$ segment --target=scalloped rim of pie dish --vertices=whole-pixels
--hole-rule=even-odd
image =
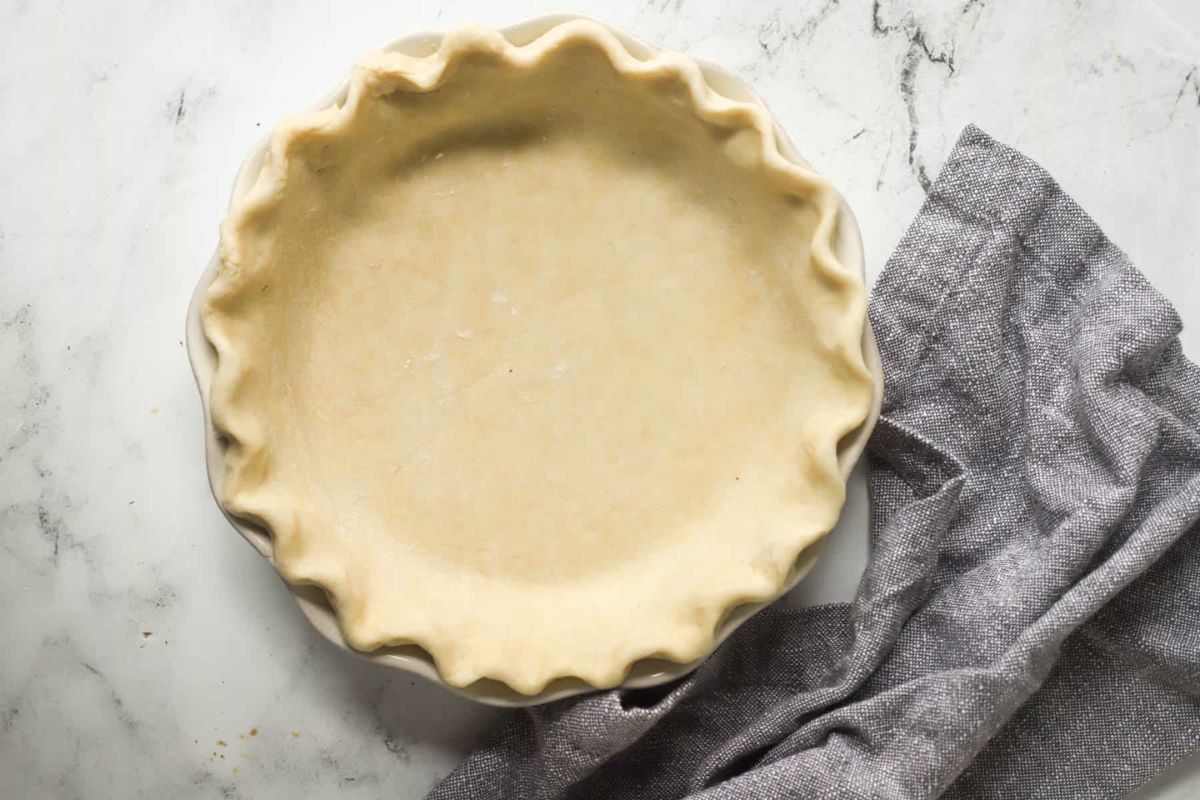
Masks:
[[[352,71],[344,103],[284,120],[273,130],[263,167],[247,192],[235,201],[221,227],[220,271],[206,293],[200,315],[204,333],[218,355],[211,388],[212,421],[227,443],[221,501],[228,511],[268,530],[274,542],[273,565],[291,584],[320,586],[330,599],[346,642],[362,652],[415,643],[429,653],[445,683],[458,687],[493,679],[525,695],[534,695],[559,678],[576,678],[596,688],[619,685],[633,664],[647,658],[691,663],[713,650],[716,630],[732,608],[777,597],[801,553],[829,532],[839,516],[846,488],[838,464],[838,444],[868,419],[875,386],[864,361],[865,291],[861,277],[840,265],[833,249],[840,199],[827,180],[781,155],[772,118],[764,107],[723,97],[708,87],[696,62],[669,52],[642,59],[631,54],[608,29],[592,21],[574,20],[553,27],[527,44],[515,46],[497,32],[474,28],[447,33],[436,52],[420,58],[387,51],[370,55]],[[354,133],[363,109],[396,93],[430,93],[442,86],[465,60],[483,56],[490,68],[531,76],[566,49],[577,46],[602,54],[621,81],[676,84],[700,123],[729,132],[729,158],[815,211],[805,278],[824,295],[806,310],[820,317],[815,336],[824,354],[835,358],[845,394],[824,420],[796,431],[796,446],[805,457],[802,480],[820,496],[805,507],[812,519],[747,546],[745,530],[729,537],[729,552],[713,550],[723,540],[710,538],[681,564],[679,546],[638,555],[638,574],[560,582],[511,580],[444,563],[415,551],[401,590],[373,597],[383,578],[369,574],[376,560],[347,552],[340,539],[312,523],[302,498],[314,490],[280,477],[272,467],[270,409],[248,404],[246,396],[272,358],[270,336],[254,329],[253,303],[269,283],[245,259],[245,242],[280,207],[289,188],[289,172],[307,139],[335,142]]]

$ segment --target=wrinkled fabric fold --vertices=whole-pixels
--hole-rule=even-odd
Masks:
[[[602,693],[516,713],[432,793],[435,798],[866,798],[1115,798],[1200,746],[1200,370],[1181,353],[1177,313],[1042,168],[971,126],[964,133],[873,291],[870,313],[885,367],[885,408],[868,450],[872,553],[853,603],[792,610],[773,607],[754,617],[695,673],[670,688]]]

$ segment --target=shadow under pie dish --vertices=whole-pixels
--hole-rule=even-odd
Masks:
[[[370,56],[355,68],[339,101],[277,125],[259,164],[243,174],[222,227],[218,266],[198,292],[196,319],[216,361],[196,369],[217,440],[212,481],[220,503],[293,587],[311,620],[322,602],[335,611],[338,628],[321,630],[360,651],[388,655],[486,701],[542,700],[589,688],[670,680],[703,657],[748,614],[798,580],[840,513],[847,475],[878,407],[878,383],[866,319],[862,273],[842,260],[847,212],[826,180],[782,153],[773,121],[760,103],[715,92],[710,71],[679,55],[658,54],[593,21],[560,19],[501,33],[471,28]]]

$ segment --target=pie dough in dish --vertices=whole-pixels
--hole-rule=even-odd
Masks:
[[[272,532],[274,565],[290,583],[319,585],[329,596],[347,643],[362,651],[413,643],[431,654],[444,681],[456,687],[491,678],[527,695],[568,676],[598,687],[616,686],[640,658],[693,662],[714,647],[714,631],[731,607],[776,597],[800,554],[836,524],[845,492],[837,445],[868,418],[875,384],[863,361],[865,294],[861,276],[840,265],[831,249],[840,200],[826,180],[780,156],[767,111],[713,93],[694,62],[674,54],[637,59],[600,24],[572,20],[519,47],[494,32],[472,29],[449,34],[427,58],[380,52],[355,67],[344,103],[286,120],[275,129],[262,170],[222,223],[219,273],[205,295],[201,322],[218,356],[209,399],[214,423],[227,441],[221,501],[229,511]]]

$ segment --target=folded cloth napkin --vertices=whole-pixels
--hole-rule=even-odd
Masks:
[[[1044,170],[972,126],[966,130],[874,290],[870,315],[884,361],[886,406],[868,450],[873,552],[853,603],[796,610],[768,609],[751,620],[692,676],[663,689],[613,691],[519,712],[433,791],[438,799],[513,798],[1035,798],[1046,800],[1119,797],[1200,744],[1200,371],[1180,352],[1178,315]]]

